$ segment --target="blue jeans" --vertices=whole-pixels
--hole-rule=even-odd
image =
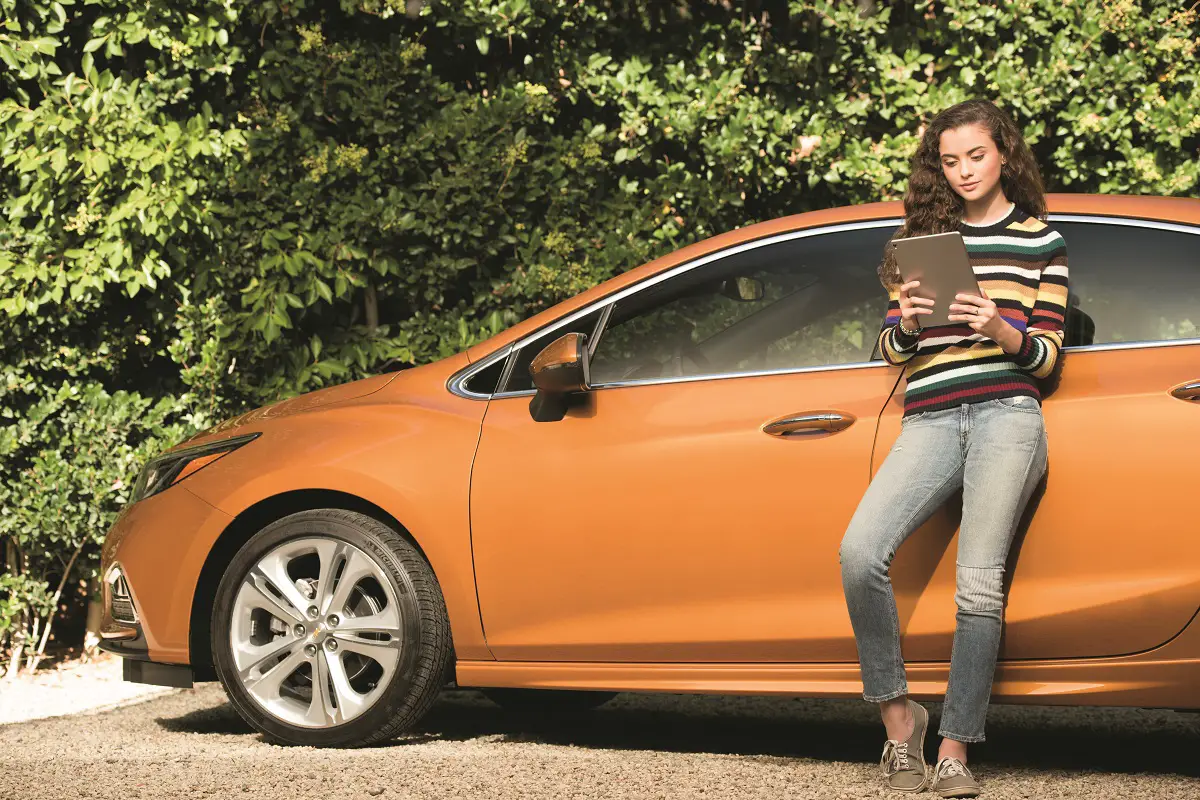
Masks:
[[[956,566],[956,619],[947,689],[939,735],[962,742],[982,742],[1003,620],[1003,576],[1010,545],[1025,506],[1047,468],[1047,439],[1040,405],[1033,397],[1010,397],[909,416],[902,420],[900,435],[866,491],[851,520],[839,550],[844,591],[858,649],[865,699],[877,703],[909,693],[901,651],[898,613],[888,570],[898,546],[960,487],[964,490]]]

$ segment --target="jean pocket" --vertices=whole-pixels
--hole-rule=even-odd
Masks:
[[[913,423],[929,417],[932,412],[918,412],[918,413],[907,415],[901,417],[901,426]]]
[[[1031,396],[1025,395],[1019,395],[1010,397],[996,398],[992,402],[1004,408],[1035,414],[1041,414],[1041,406],[1037,399]]]

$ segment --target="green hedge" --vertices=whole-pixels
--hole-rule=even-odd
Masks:
[[[287,2],[0,0],[0,145],[3,221],[0,231],[0,537],[8,574],[0,582],[0,634],[8,645],[29,639],[35,619],[43,632],[55,588],[93,577],[100,540],[146,454],[246,407],[384,369],[446,357],[565,297],[679,246],[744,224],[810,209],[900,197],[923,120],[956,101],[986,95],[1010,110],[1025,130],[1053,191],[1195,194],[1200,134],[1196,14],[1174,0],[872,2],[507,0]]]

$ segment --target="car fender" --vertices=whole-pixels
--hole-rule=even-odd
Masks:
[[[392,518],[423,552],[434,571],[446,602],[456,652],[459,658],[492,658],[484,642],[472,565],[469,518],[470,473],[486,403],[430,389],[465,364],[465,354],[418,370],[435,373],[414,381],[407,374],[368,396],[227,430],[229,436],[258,430],[260,438],[191,475],[182,486],[235,521],[272,498],[304,497],[305,493],[337,493],[370,504]],[[196,547],[210,550],[216,542],[196,542]],[[313,506],[298,502],[297,509]]]

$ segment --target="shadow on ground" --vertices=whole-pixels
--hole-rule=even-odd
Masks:
[[[447,690],[415,731],[380,747],[399,747],[431,741],[465,741],[485,737],[510,743],[533,743],[605,749],[736,755],[786,759],[807,758],[827,761],[868,762],[883,748],[882,729],[870,705],[854,701],[756,697],[623,694],[596,711],[547,715],[503,711],[472,690]],[[973,747],[972,760],[995,769],[1084,770],[1124,773],[1156,773],[1200,777],[1200,762],[1191,756],[1200,749],[1200,715],[1135,709],[993,706],[989,713],[988,742]],[[157,723],[168,731],[191,734],[253,735],[252,731],[227,703],[172,718],[158,718]],[[926,703],[931,712],[926,761],[935,761],[940,704]]]

